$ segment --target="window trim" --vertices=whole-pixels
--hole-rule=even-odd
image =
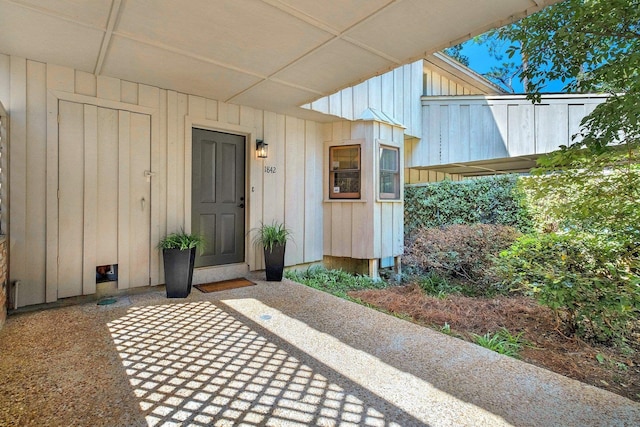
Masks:
[[[378,144],[377,167],[377,183],[378,199],[385,201],[396,201],[401,200],[400,171],[400,159],[401,151],[399,147],[381,143]],[[384,149],[395,151],[396,153],[396,164],[395,170],[386,170],[383,172],[390,172],[393,174],[395,187],[396,191],[393,193],[383,193],[381,188],[383,171],[381,167],[381,157]]]
[[[329,146],[329,200],[342,200],[346,199],[351,200],[360,200],[362,193],[362,149],[361,144],[351,144],[347,145],[339,145]],[[359,183],[359,192],[339,193],[334,192],[335,177],[336,169],[332,168],[334,152],[343,149],[352,149],[356,147],[358,151],[357,158],[358,165],[357,169],[338,169],[338,172],[342,171],[343,172],[358,173]]]

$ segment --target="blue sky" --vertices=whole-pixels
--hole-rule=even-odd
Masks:
[[[492,66],[497,66],[504,62],[517,62],[519,57],[514,56],[511,60],[505,53],[501,61],[496,60],[489,52],[487,45],[480,45],[471,40],[463,44],[462,54],[468,57],[470,62],[469,67],[477,73],[483,74],[489,71]],[[548,93],[553,93],[562,92],[563,84],[559,81],[548,82],[547,86],[543,92]],[[514,79],[512,85],[516,93],[522,93],[523,89],[522,82]],[[505,41],[501,50],[504,52],[510,45]]]

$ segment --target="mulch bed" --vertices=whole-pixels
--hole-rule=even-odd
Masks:
[[[504,327],[514,335],[523,331],[523,338],[533,344],[521,351],[521,359],[527,362],[640,402],[640,366],[633,361],[638,361],[638,353],[627,354],[618,348],[587,343],[581,340],[564,336],[557,326],[555,315],[549,308],[538,305],[533,299],[522,296],[502,296],[491,298],[477,298],[454,295],[441,299],[426,295],[416,284],[377,290],[349,292],[350,296],[394,313],[410,317],[418,323],[440,329],[445,323],[449,325],[452,335],[472,342],[473,334],[483,335],[488,332],[495,332]],[[604,362],[598,362],[598,354]]]

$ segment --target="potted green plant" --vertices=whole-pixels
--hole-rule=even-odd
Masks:
[[[185,233],[182,229],[180,232],[172,233],[166,236],[159,242],[158,247],[163,252],[166,292],[168,298],[184,298],[188,296],[191,290],[196,249],[203,249],[205,244],[203,236]]]
[[[274,221],[269,225],[261,223],[260,227],[254,229],[255,233],[253,241],[255,245],[263,247],[264,253],[266,272],[266,281],[282,281],[286,243],[291,237],[291,231],[281,223]]]

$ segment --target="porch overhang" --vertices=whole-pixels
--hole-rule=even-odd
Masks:
[[[531,169],[536,167],[536,162],[539,155],[532,154],[528,156],[521,156],[477,161],[473,161],[412,168],[418,170],[423,170],[439,172],[466,177],[471,177],[491,175],[518,173],[529,173]]]
[[[84,2],[65,0],[0,0],[0,26],[4,35],[0,40],[0,53],[66,66],[89,73],[156,86],[227,102],[296,115],[328,117],[297,107],[424,56],[537,11],[558,0],[434,0],[430,1],[390,0],[329,0],[320,2],[313,0],[192,0],[185,2],[142,0],[95,0]]]

